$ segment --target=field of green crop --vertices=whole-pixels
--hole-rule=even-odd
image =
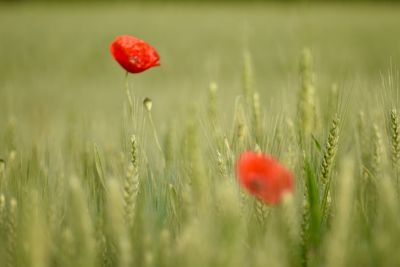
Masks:
[[[399,89],[400,39],[400,5],[349,4],[235,5],[103,4],[16,4],[0,5],[0,267],[89,266],[199,266],[398,266],[400,262],[400,108]],[[237,183],[235,163],[240,153],[247,150],[261,151],[273,156],[294,173],[296,188],[280,205],[272,206],[264,204],[245,192]],[[134,35],[151,43],[161,55],[161,66],[142,73],[129,75],[127,88],[123,69],[112,59],[108,48],[112,40],[120,34]],[[147,97],[153,101],[149,110],[142,102]]]

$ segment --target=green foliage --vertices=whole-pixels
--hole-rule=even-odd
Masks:
[[[116,64],[103,58],[107,52],[106,39],[95,45],[86,39],[103,34],[110,35],[125,24],[123,9],[105,12],[101,9],[88,11],[47,9],[39,6],[29,12],[9,7],[10,16],[0,9],[0,22],[14,22],[0,28],[5,36],[0,48],[19,55],[0,54],[0,172],[0,266],[168,266],[396,266],[400,261],[398,251],[400,236],[400,194],[398,171],[400,145],[396,80],[390,90],[380,89],[380,56],[396,52],[388,41],[386,49],[371,40],[365,51],[381,48],[378,54],[368,53],[362,64],[353,57],[349,61],[350,66],[358,66],[360,83],[349,87],[335,65],[334,57],[349,57],[362,48],[359,38],[368,41],[370,25],[363,15],[375,12],[352,10],[367,26],[351,24],[322,7],[307,23],[301,34],[320,38],[319,28],[313,22],[322,19],[320,12],[336,18],[330,27],[348,42],[347,53],[341,55],[340,43],[327,42],[336,54],[324,53],[321,44],[301,52],[301,43],[279,42],[288,61],[269,65],[261,51],[272,61],[275,53],[266,49],[263,34],[247,35],[262,44],[250,46],[241,61],[241,47],[234,47],[237,33],[225,24],[224,31],[214,31],[218,25],[189,17],[203,18],[205,13],[190,8],[182,9],[189,13],[145,7],[146,15],[139,14],[138,22],[149,16],[155,21],[147,29],[153,33],[162,53],[162,67],[125,80]],[[236,182],[235,161],[240,153],[248,149],[265,151],[278,159],[295,174],[295,193],[286,195],[279,206],[268,206],[246,193]],[[45,39],[53,34],[69,39],[69,23],[56,19],[64,13],[97,22],[88,26],[96,34],[90,35],[87,30],[73,29],[82,42],[79,48],[68,42],[62,44],[63,54],[58,53],[60,42]],[[213,47],[221,56],[221,75],[214,74],[216,62],[210,61],[211,76],[204,78],[200,70],[205,51],[209,51],[212,41],[224,43],[223,48]],[[157,28],[165,24],[183,27],[180,18],[195,29],[178,41]],[[59,29],[32,20],[34,34],[25,36],[24,27],[13,16],[42,16]],[[385,26],[397,34],[399,17],[390,9],[380,18]],[[53,95],[48,86],[54,83],[64,89],[53,89],[62,95],[42,106],[41,97]],[[276,27],[289,27],[282,18],[287,15],[278,8],[272,12]],[[255,31],[263,29],[264,12],[249,8],[254,14]],[[214,10],[209,18],[227,19],[232,24],[229,13]],[[96,28],[108,13],[112,26],[101,29]],[[396,38],[376,29],[375,36],[392,41]],[[192,37],[196,39],[191,56],[184,49]],[[56,73],[52,66],[55,54],[63,64]],[[360,31],[356,39],[346,31],[349,24]],[[43,48],[32,42],[41,35]],[[84,92],[90,81],[99,86]],[[203,53],[198,59],[194,49]],[[276,38],[290,38],[276,33]],[[91,69],[83,72],[81,64]],[[181,90],[189,84],[188,92]],[[372,92],[381,92],[378,98]],[[106,107],[110,102],[118,105]],[[181,85],[188,78],[190,83]],[[332,86],[334,79],[340,82]]]

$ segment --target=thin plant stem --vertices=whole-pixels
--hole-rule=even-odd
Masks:
[[[133,103],[131,95],[129,88],[129,74],[127,71],[125,74],[125,88],[129,104],[129,109],[132,120],[133,118],[133,109],[134,111]]]
[[[157,133],[154,122],[152,116],[151,111],[148,111],[149,120],[152,128],[153,130],[154,137],[158,148],[162,154],[163,156],[163,151],[160,144]]]

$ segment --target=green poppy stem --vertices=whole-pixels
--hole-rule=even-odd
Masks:
[[[129,106],[129,110],[132,120],[133,118],[133,109],[134,111],[133,103],[131,95],[129,88],[129,75],[128,77],[129,73],[127,71],[125,74],[125,87],[126,93],[128,100]]]

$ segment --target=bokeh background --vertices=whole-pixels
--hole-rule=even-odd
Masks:
[[[354,266],[399,266],[400,230],[400,93],[400,6],[397,2],[369,1],[292,1],[288,2],[240,1],[160,1],[117,1],[60,1],[9,1],[0,3],[0,266],[132,266],[212,266]],[[262,151],[278,159],[294,176],[294,195],[286,195],[282,204],[276,207],[265,205],[243,190],[237,181],[236,161],[244,150]],[[129,106],[125,88],[125,72],[112,58],[108,48],[115,37],[123,34],[134,35],[152,44],[161,54],[161,66],[136,75],[129,75],[129,88],[137,101],[137,108]],[[270,188],[279,189],[281,177],[253,171],[247,175],[257,178],[255,187],[268,190],[269,184],[261,181],[271,179],[279,181]],[[151,112],[144,110],[141,102],[146,96],[154,100]],[[219,85],[217,92],[210,90],[211,81]],[[257,169],[271,168],[252,162]]]
[[[265,106],[286,109],[294,105],[299,85],[299,58],[304,47],[310,48],[314,56],[318,91],[328,90],[334,82],[346,91],[356,90],[362,94],[368,94],[382,88],[382,77],[391,69],[396,69],[400,61],[400,4],[388,1],[352,2],[314,2],[292,1],[288,3],[279,2],[227,1],[190,2],[178,1],[107,2],[103,1],[69,2],[4,1],[0,3],[0,123],[2,129],[11,122],[17,125],[18,131],[27,135],[26,141],[42,138],[48,140],[59,139],[70,121],[77,121],[91,130],[90,138],[111,141],[120,133],[115,129],[121,124],[123,105],[125,99],[124,72],[109,54],[109,44],[117,35],[126,34],[134,35],[147,41],[157,48],[161,56],[161,66],[129,78],[131,88],[138,98],[150,97],[154,103],[154,118],[161,131],[170,120],[178,120],[181,116],[205,104],[209,82],[217,81],[221,94],[220,111],[222,117],[232,118],[234,99],[242,87],[243,53],[250,51],[254,71],[255,85]],[[352,101],[353,105],[361,101]]]

